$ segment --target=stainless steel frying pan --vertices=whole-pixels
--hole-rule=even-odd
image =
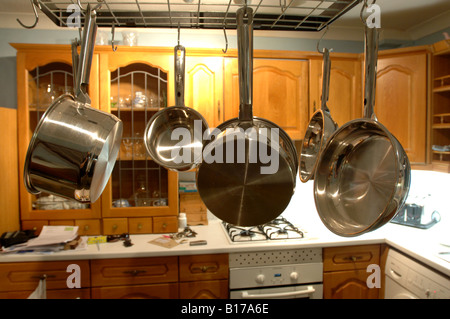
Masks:
[[[378,31],[374,28],[366,28],[365,71],[365,99],[364,118],[350,121],[337,130],[329,139],[322,152],[316,169],[314,183],[314,194],[317,211],[325,226],[332,232],[341,236],[356,236],[377,229],[389,221],[403,206],[409,191],[410,183],[410,165],[407,155],[398,140],[380,123],[376,119],[374,112],[377,56],[378,44]]]
[[[80,54],[79,57],[76,51],[76,45],[72,45],[73,50],[72,54],[73,60],[75,97],[69,94],[62,95],[47,109],[37,126],[30,142],[25,161],[24,174],[24,180],[27,190],[33,194],[38,194],[42,191],[83,202],[94,202],[98,199],[107,183],[117,157],[119,150],[122,133],[122,122],[113,115],[90,107],[90,99],[86,91],[88,83],[97,27],[95,22],[96,14],[88,4]]]
[[[185,106],[184,98],[185,68],[185,48],[178,44],[174,49],[175,77],[175,93],[176,105],[159,111],[151,118],[146,127],[144,135],[144,140],[147,152],[154,161],[165,168],[176,171],[185,171],[197,167],[201,162],[202,158],[203,138],[203,134],[208,128],[208,124],[202,115],[194,109]],[[183,133],[184,131],[188,140],[184,142]]]
[[[253,87],[253,10],[248,7],[237,9],[237,20],[239,79],[239,93],[240,98],[239,117],[222,123],[217,129],[220,133],[210,142],[205,142],[204,151],[204,159],[199,167],[197,175],[197,185],[201,198],[209,210],[217,217],[231,224],[243,226],[253,226],[269,222],[280,215],[288,205],[295,189],[298,160],[294,145],[286,132],[274,123],[264,119],[253,116],[252,107]],[[251,145],[264,148],[272,153],[271,158],[278,162],[276,171],[266,174],[261,172],[272,163],[264,163],[258,155],[256,148],[252,149]],[[209,149],[214,155],[218,155],[217,160],[209,161]],[[277,137],[267,133],[267,140],[263,136],[265,130],[269,132],[279,132]],[[244,146],[243,151],[238,145]]]
[[[323,54],[323,75],[321,108],[313,114],[303,140],[299,163],[299,175],[302,182],[306,182],[314,177],[314,174],[320,154],[328,139],[331,135],[338,127],[337,123],[332,118],[327,103],[329,94],[330,72],[331,67],[330,52],[329,50],[325,48]]]

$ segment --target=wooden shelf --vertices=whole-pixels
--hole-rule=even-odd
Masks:
[[[444,155],[450,155],[450,151],[440,151],[433,150],[431,151],[435,154]]]
[[[433,93],[448,92],[450,91],[450,85],[444,85],[446,86],[441,86],[433,89]]]
[[[433,124],[432,127],[434,129],[450,129],[450,123],[436,123],[438,124]]]
[[[146,107],[148,108],[142,107],[121,107],[120,110],[120,112],[132,112],[130,111],[137,112],[146,112],[144,111],[152,112],[156,112],[162,109],[163,108],[153,107]],[[111,112],[119,112],[119,108],[118,108],[114,107],[116,108],[111,108]]]

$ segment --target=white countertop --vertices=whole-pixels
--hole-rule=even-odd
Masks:
[[[429,230],[422,230],[400,225],[388,224],[373,232],[358,237],[348,238],[338,236],[328,231],[312,234],[307,233],[307,238],[295,240],[278,240],[267,242],[230,243],[219,220],[213,220],[206,226],[194,226],[190,227],[198,234],[195,238],[188,239],[188,241],[199,240],[206,240],[208,245],[200,246],[190,246],[188,242],[171,248],[161,247],[148,242],[162,235],[160,234],[138,235],[130,235],[133,246],[124,248],[122,241],[100,244],[98,250],[97,245],[89,245],[83,250],[69,250],[48,254],[28,253],[0,255],[0,262],[54,261],[61,260],[72,260],[118,258],[127,258],[188,255],[245,252],[267,251],[285,249],[296,249],[318,247],[329,247],[386,243],[450,277],[450,263],[436,256],[439,251],[450,251],[450,247],[441,246],[438,239],[433,234],[433,227]]]

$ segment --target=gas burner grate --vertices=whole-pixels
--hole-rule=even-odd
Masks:
[[[92,1],[81,1],[82,8],[86,8],[88,2],[94,7],[101,2],[102,6],[97,11],[97,23],[99,27],[130,27],[153,28],[179,28],[202,29],[236,29],[235,11],[242,6],[238,1],[224,0],[196,0],[192,2],[181,0],[110,0]],[[361,2],[361,0],[282,0],[278,1],[272,0],[254,0],[247,3],[254,11],[254,30],[309,31],[320,31]],[[33,0],[34,4],[49,18],[58,26],[67,28],[69,20],[74,12],[73,6],[79,1],[71,0]],[[84,12],[81,16],[81,23],[84,23]]]

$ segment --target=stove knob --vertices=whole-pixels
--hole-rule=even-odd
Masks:
[[[257,283],[262,284],[264,283],[265,277],[263,274],[259,274],[258,276],[257,274],[256,281]]]
[[[292,280],[296,281],[298,278],[298,273],[296,272],[292,272],[290,275],[291,280]]]

